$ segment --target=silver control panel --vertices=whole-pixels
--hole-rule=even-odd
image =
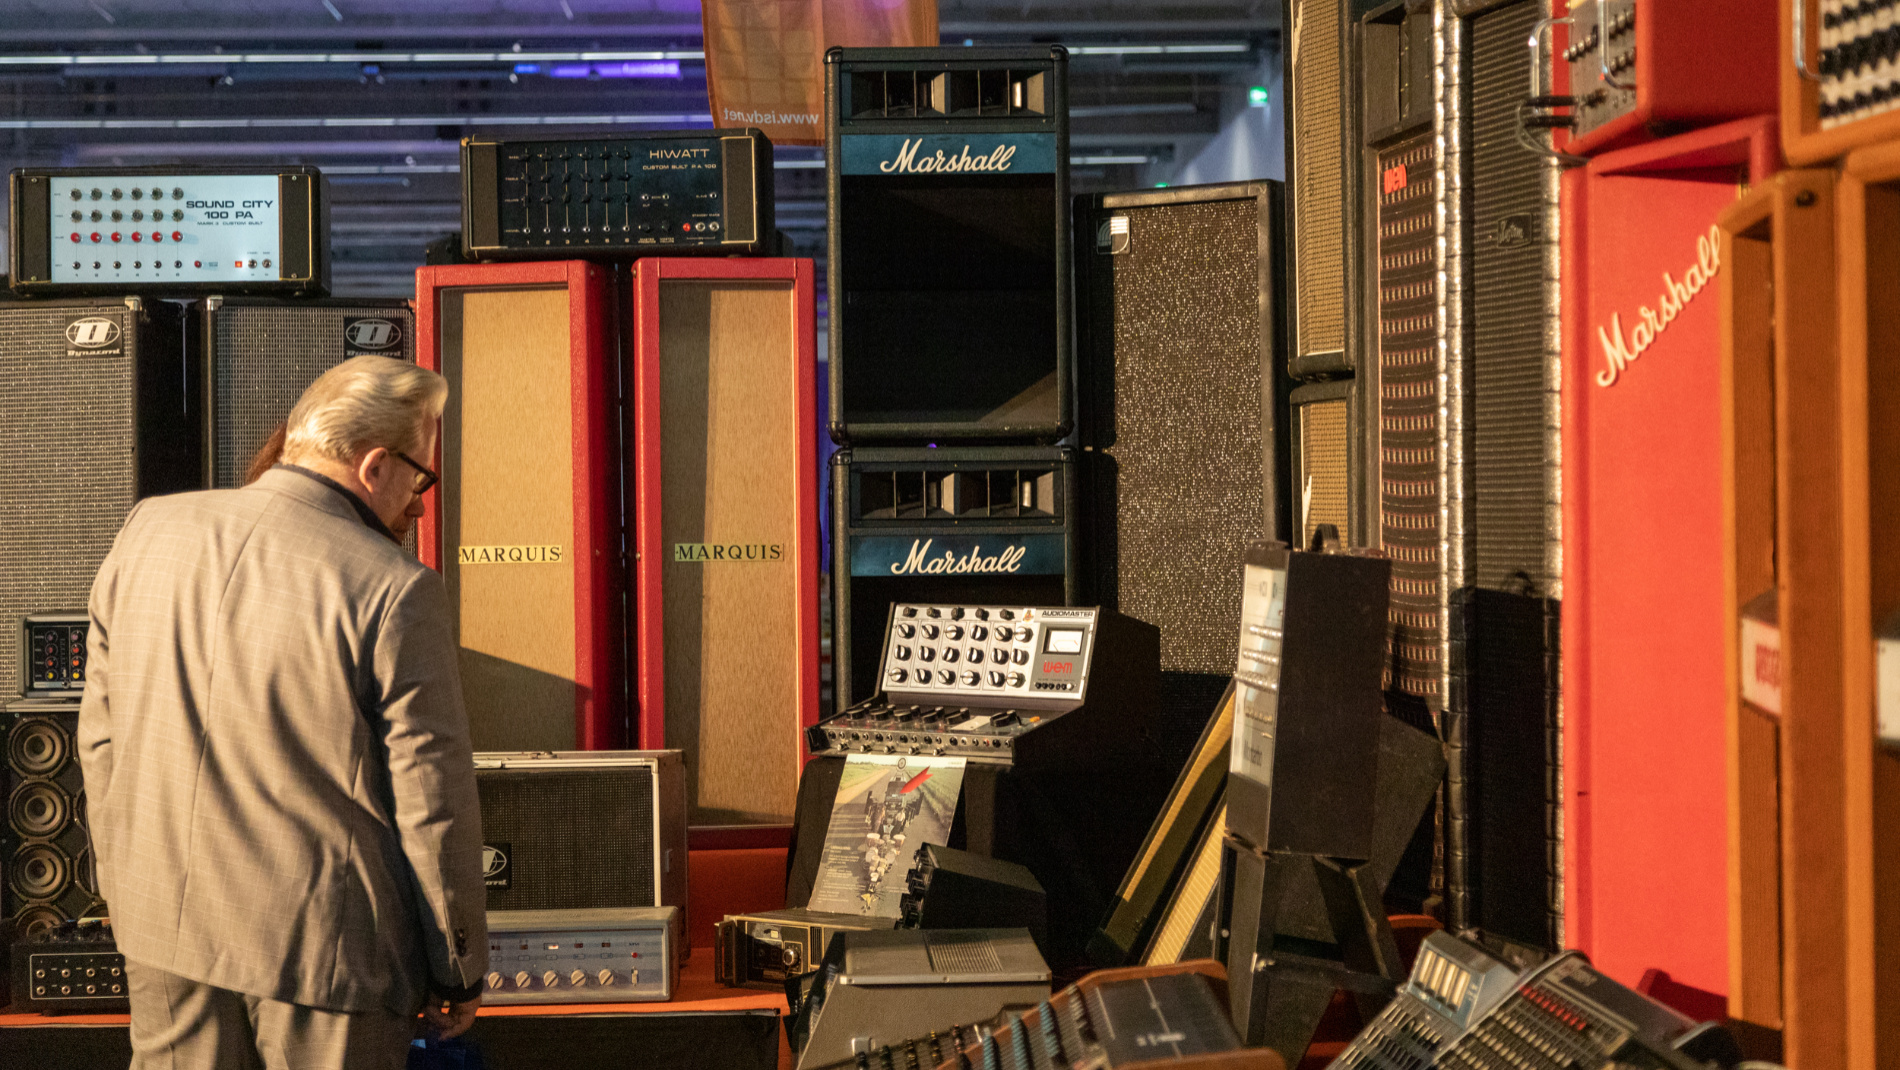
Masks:
[[[1093,608],[1056,608],[915,604],[893,605],[880,674],[882,687],[893,702],[943,703],[962,702],[1035,708],[1075,705],[1083,700],[1099,611]]]
[[[51,179],[54,234],[53,282],[133,284],[177,281],[276,281],[282,252],[279,219],[283,207],[277,175],[182,175],[174,176],[62,176]]]
[[[551,1004],[665,1001],[672,997],[679,972],[670,934],[678,924],[678,906],[652,908],[492,911],[488,914],[490,955],[484,1002],[491,1004]]]

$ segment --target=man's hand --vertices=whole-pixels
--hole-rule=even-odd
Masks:
[[[425,1005],[422,1014],[424,1033],[432,1039],[443,1040],[454,1038],[465,1032],[474,1022],[477,1010],[483,1000],[479,992],[475,997],[464,1002],[454,1003],[444,1001],[432,996]]]

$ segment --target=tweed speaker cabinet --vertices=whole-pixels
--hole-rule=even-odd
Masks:
[[[615,314],[606,271],[593,263],[426,266],[417,275],[418,363],[443,374],[451,385],[438,448],[442,479],[418,525],[421,560],[442,572],[456,609],[464,690],[475,747],[481,750],[607,750],[626,737],[619,464],[616,442]]]
[[[641,742],[685,752],[690,818],[695,825],[784,824],[793,816],[805,728],[818,720],[818,545],[813,396],[816,361],[813,264],[805,259],[707,260],[648,258],[632,268],[634,443],[631,457],[635,518],[638,718]]]
[[[877,692],[882,651],[893,603],[1076,606],[1078,580],[1076,463],[1072,449],[1033,447],[857,448],[840,449],[831,460],[834,693],[839,713]]]
[[[380,355],[413,361],[415,353],[414,313],[409,301],[365,299],[323,299],[293,300],[253,297],[209,297],[190,307],[186,321],[188,350],[199,363],[205,425],[207,485],[222,488],[240,486],[252,458],[315,378],[342,361],[359,355]]]
[[[1354,369],[1357,361],[1352,280],[1357,271],[1351,252],[1357,240],[1357,206],[1352,195],[1356,138],[1352,135],[1354,87],[1350,57],[1351,0],[1285,0],[1283,22],[1291,38],[1287,76],[1287,173],[1289,177],[1292,314],[1290,364],[1295,375],[1336,374]]]
[[[477,790],[481,804],[488,910],[551,910],[673,906],[680,907],[675,943],[685,955],[687,895],[686,785],[679,751],[600,751],[576,752],[478,752],[475,756]]]
[[[1291,518],[1298,545],[1309,548],[1319,525],[1331,525],[1344,541],[1360,529],[1362,505],[1363,431],[1356,381],[1347,379],[1312,384],[1294,389],[1289,395],[1289,413]]]
[[[1046,46],[834,49],[826,54],[830,433],[839,442],[923,445],[941,441],[1052,442],[1066,435],[1072,423],[1069,267],[1069,127],[1066,49]]]
[[[0,301],[0,485],[0,635],[17,636],[26,615],[84,608],[97,570],[134,503],[143,497],[202,487],[201,430],[181,353],[180,306],[133,297],[121,300],[67,299],[28,302]],[[0,661],[0,696],[11,698],[25,690],[12,649]]]
[[[71,919],[106,915],[106,906],[98,891],[93,848],[86,820],[84,787],[76,741],[79,703],[71,700],[25,699],[8,704],[5,716],[7,819],[0,851],[6,880],[0,888],[0,917],[12,926],[17,938],[34,935]]]
[[[1235,553],[1253,539],[1285,536],[1287,469],[1280,229],[1283,210],[1279,183],[1251,182],[1082,197],[1076,207],[1079,340],[1083,388],[1078,437],[1082,448],[1087,599],[1158,626],[1161,632],[1161,708],[1156,713],[1170,770],[1179,768],[1227,686],[1240,593],[1234,578]]]

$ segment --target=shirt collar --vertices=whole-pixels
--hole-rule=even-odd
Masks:
[[[360,497],[338,482],[317,472],[300,466],[280,463],[273,466],[273,470],[284,470],[302,475],[333,490],[344,497],[368,527],[400,546],[401,541]]]

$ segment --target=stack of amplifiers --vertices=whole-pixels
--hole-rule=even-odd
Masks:
[[[530,260],[569,255],[759,255],[770,250],[775,236],[772,144],[759,129],[648,133],[634,137],[505,140],[477,137],[462,141],[463,251],[469,258]]]
[[[678,906],[675,935],[683,946],[687,890],[686,806],[682,757],[679,752],[590,751],[584,752],[476,753],[475,765],[482,815],[488,910],[493,911],[565,910]]]
[[[1154,760],[1153,712],[1159,635],[1152,625],[1100,608],[905,604],[893,607],[879,674],[884,689],[808,731],[812,753],[828,757],[834,768],[805,777],[828,776],[835,787],[845,757],[855,754],[940,755],[967,759],[961,798],[949,845],[1027,867],[1044,888],[1050,905],[1049,957],[1058,964],[1081,962],[1087,943],[1167,792],[1173,770],[1160,770]],[[820,851],[813,848],[794,858],[792,886],[816,866]],[[822,813],[801,816],[828,820],[831,797],[825,795]]]
[[[1571,154],[1590,154],[1776,109],[1776,0],[1745,0],[1724,6],[1720,19],[1709,17],[1709,9],[1695,0],[1588,0],[1568,5],[1564,48],[1550,59],[1558,69],[1557,87],[1571,100],[1567,139],[1560,139],[1557,147]],[[1535,91],[1527,87],[1513,103],[1513,125],[1517,122],[1515,107]],[[1526,36],[1543,34],[1539,23]],[[1467,14],[1481,5],[1462,4]],[[1525,53],[1512,49],[1521,63]]]
[[[417,362],[446,376],[450,390],[439,442],[440,483],[418,525],[420,557],[442,573],[456,609],[462,674],[473,742],[478,750],[608,750],[627,738],[621,532],[614,305],[604,268],[581,262],[423,267],[417,273]]]
[[[1067,53],[1062,47],[833,49],[826,54],[830,388],[831,434],[838,442],[1055,441],[1071,426],[1069,293]]]
[[[414,314],[408,301],[364,299],[285,299],[213,296],[193,306],[186,321],[187,348],[201,368],[206,485],[223,489],[241,485],[254,455],[288,415],[305,390],[321,373],[354,356],[375,355],[413,361],[415,352]]]
[[[84,611],[96,572],[137,499],[202,486],[201,438],[184,361],[179,306],[157,300],[68,298],[29,302],[0,301],[0,439],[0,615],[0,627],[11,641],[26,616],[37,612]],[[24,693],[19,662],[11,652],[0,658],[0,697]]]
[[[1279,183],[1253,182],[1079,198],[1075,213],[1083,402],[1080,420],[1086,525],[1082,530],[1087,582],[1083,596],[1161,628],[1161,763],[1177,770],[1218,704],[1231,670],[1232,625],[1239,608],[1230,549],[1283,534],[1286,452],[1280,221],[1284,213]]]
[[[10,204],[14,232],[10,264],[12,288],[20,294],[216,293],[245,292],[316,295],[327,291],[329,275],[329,220],[324,178],[314,167],[262,169],[235,168],[93,168],[19,169],[10,173]]]
[[[813,387],[816,361],[813,262],[804,259],[700,260],[649,258],[633,265],[633,440],[629,450],[635,520],[638,720],[642,745],[680,749],[688,756],[688,791],[693,825],[788,824],[794,812],[805,728],[818,720],[818,565]]]
[[[878,692],[882,650],[893,607],[898,603],[1074,605],[1077,597],[1076,479],[1072,451],[1057,447],[970,447],[954,449],[855,448],[838,451],[832,458],[833,532],[834,695],[839,712]]]

